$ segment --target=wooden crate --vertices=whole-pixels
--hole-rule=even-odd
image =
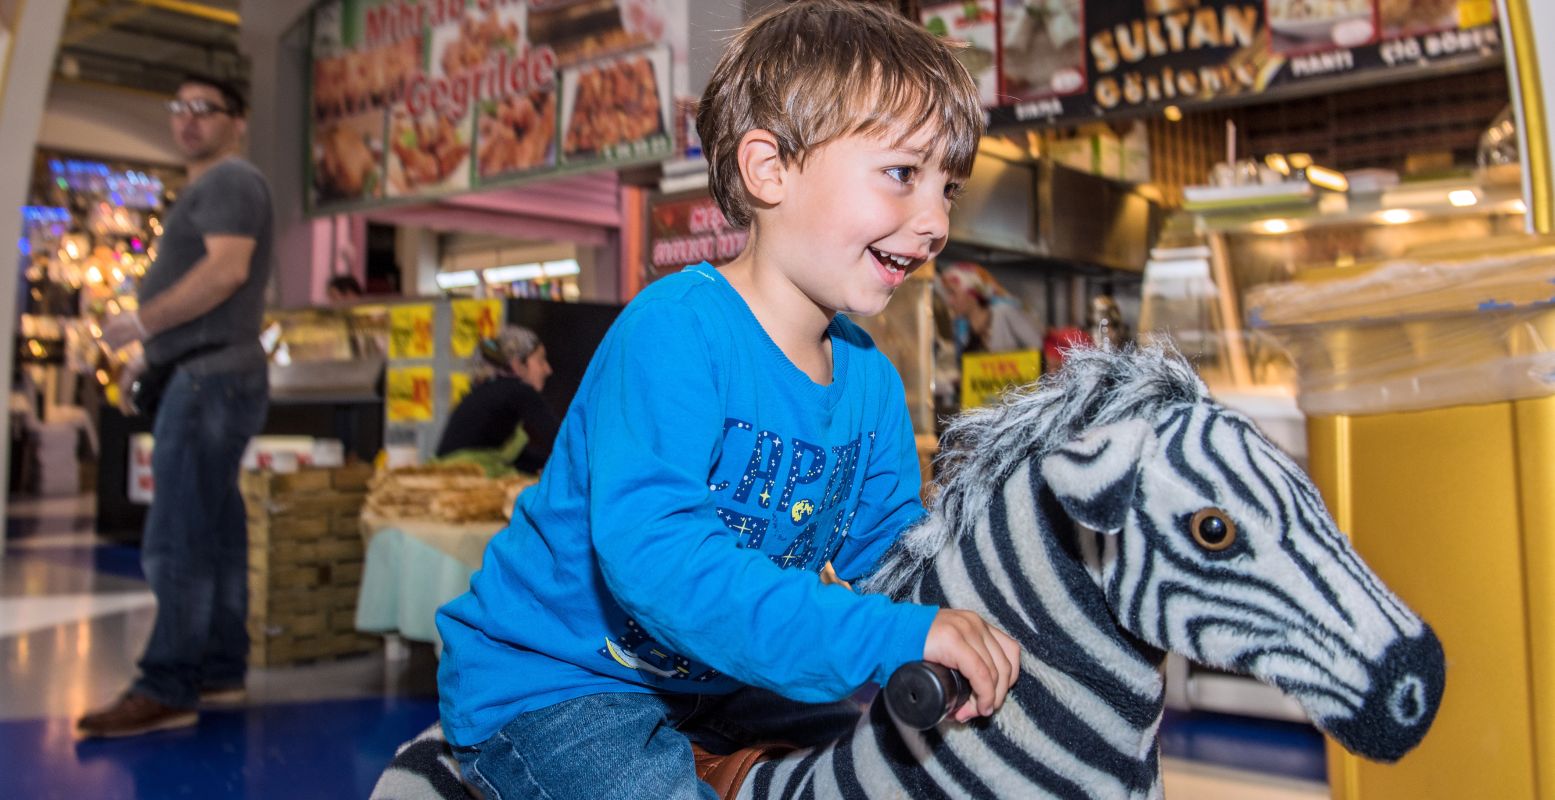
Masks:
[[[365,653],[378,646],[380,638],[355,632],[354,617],[364,555],[359,519],[372,469],[364,464],[334,469],[306,469],[293,473],[245,472],[241,484],[248,514],[250,607],[247,625],[250,638],[250,663],[257,666],[273,666]]]

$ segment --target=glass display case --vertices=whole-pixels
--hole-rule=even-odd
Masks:
[[[1140,327],[1143,339],[1167,337],[1193,362],[1217,399],[1251,417],[1275,443],[1304,465],[1307,457],[1306,403],[1310,403],[1310,359],[1303,358],[1299,376],[1292,359],[1291,338],[1272,332],[1309,322],[1316,328],[1342,328],[1367,316],[1388,317],[1388,303],[1292,303],[1291,297],[1317,298],[1326,293],[1350,291],[1351,279],[1417,264],[1433,274],[1471,266],[1467,260],[1450,256],[1491,253],[1499,240],[1521,238],[1526,213],[1516,167],[1502,166],[1443,180],[1405,182],[1345,192],[1317,191],[1292,203],[1243,207],[1231,206],[1173,216],[1145,271]],[[1172,656],[1166,666],[1169,706],[1302,720],[1300,708],[1274,690],[1246,678],[1194,665]],[[1355,358],[1387,358],[1374,341],[1348,330],[1338,330],[1342,343]],[[1392,286],[1375,287],[1379,297],[1392,291],[1405,296],[1422,291],[1405,279]],[[1361,315],[1342,322],[1323,322],[1324,309],[1337,313],[1340,304]],[[1419,335],[1405,347],[1417,354],[1424,342]]]
[[[1261,320],[1249,317],[1248,295],[1265,286],[1296,283],[1312,284],[1352,276],[1384,262],[1425,255],[1461,243],[1483,244],[1522,232],[1526,213],[1516,166],[1487,169],[1455,179],[1405,182],[1372,191],[1318,192],[1285,205],[1229,206],[1199,213],[1180,212],[1172,218],[1146,269],[1140,329],[1148,335],[1167,335],[1198,365],[1205,380],[1215,391],[1292,391],[1296,382],[1287,353],[1273,340],[1254,332]]]
[[[378,384],[384,367],[389,337],[388,306],[381,304],[361,304],[334,309],[316,308],[271,311],[266,313],[261,339],[270,360],[270,384],[272,401],[305,400],[376,400],[381,394]]]

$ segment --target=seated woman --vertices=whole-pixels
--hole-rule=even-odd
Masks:
[[[561,422],[539,393],[551,371],[545,348],[534,331],[518,326],[507,326],[495,337],[479,343],[472,368],[472,391],[453,409],[436,450],[438,461],[473,461],[485,468],[489,476],[496,477],[516,471],[538,474],[549,456]]]

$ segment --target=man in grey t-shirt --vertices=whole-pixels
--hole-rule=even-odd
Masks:
[[[241,457],[250,438],[261,430],[268,408],[267,364],[258,337],[271,264],[272,215],[268,185],[255,167],[236,157],[247,125],[242,94],[223,82],[202,77],[186,79],[169,105],[175,143],[186,156],[189,181],[166,219],[156,258],[140,284],[138,310],[127,310],[104,324],[103,341],[114,350],[142,340],[147,372],[169,375],[155,412],[152,465],[155,493],[142,536],[142,564],[158,604],[155,626],[139,665],[141,676],[116,702],[77,721],[82,736],[125,736],[196,724],[200,701],[242,696],[248,647],[246,514],[237,484]]]

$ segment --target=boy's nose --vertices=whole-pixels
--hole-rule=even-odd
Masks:
[[[913,218],[913,232],[929,240],[929,247],[937,252],[948,236],[949,215],[943,199],[935,199],[927,203]]]

